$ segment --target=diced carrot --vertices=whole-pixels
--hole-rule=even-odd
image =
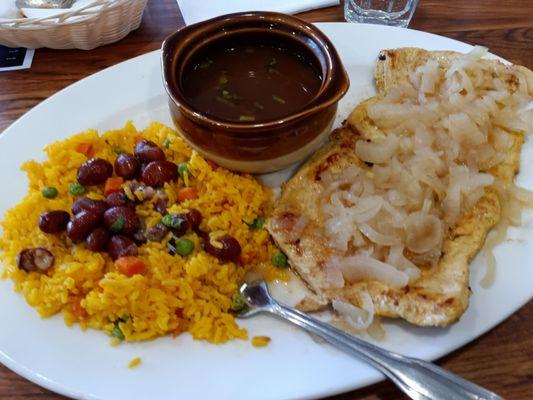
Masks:
[[[117,259],[115,262],[116,267],[119,272],[129,277],[131,277],[136,274],[141,274],[145,271],[146,267],[143,261],[137,257],[131,256],[125,256]]]
[[[92,144],[88,143],[81,143],[76,147],[76,151],[82,154],[83,154],[89,158],[91,158],[94,154],[94,149]]]
[[[142,140],[142,136],[138,135],[137,134],[134,138],[135,145],[136,144],[137,144]]]
[[[75,300],[71,305],[71,310],[75,317],[80,320],[80,319],[84,319],[88,317],[88,314],[81,304],[82,297],[80,297],[75,299]]]
[[[191,187],[187,187],[180,190],[179,191],[177,195],[180,202],[182,202],[186,200],[190,200],[195,199],[198,197],[198,193],[196,189]]]
[[[120,191],[122,185],[124,181],[122,177],[111,177],[106,180],[106,181],[104,189],[104,195],[107,197],[109,194]]]

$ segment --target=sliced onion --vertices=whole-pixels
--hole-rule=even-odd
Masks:
[[[409,283],[419,278],[421,272],[419,268],[415,264],[405,257],[403,253],[404,249],[403,246],[398,245],[390,247],[389,254],[388,253],[387,263],[395,266],[399,269],[406,273],[409,277]]]
[[[357,141],[356,146],[356,155],[362,160],[366,162],[378,164],[388,161],[395,153],[399,145],[399,139],[394,134],[390,134],[382,141],[378,143],[361,140]]]
[[[380,261],[372,257],[365,255],[356,255],[354,256],[342,258],[338,263],[342,271],[345,281],[352,282],[362,280],[377,280],[387,284],[392,287],[402,287],[408,284],[409,279],[408,275],[389,264]]]
[[[425,214],[420,212],[416,212],[408,216],[405,222],[405,229],[407,233],[406,242],[407,248],[411,251],[419,254],[431,251],[437,248],[440,249],[443,238],[443,226],[440,219],[433,215]]]
[[[338,299],[332,299],[332,308],[353,328],[357,330],[365,330],[372,324],[375,312],[374,305],[371,297],[366,290],[361,292],[361,307],[357,307],[345,301]]]
[[[332,289],[344,287],[345,283],[341,268],[340,269],[339,258],[333,257],[324,263],[324,267],[325,279],[328,287]]]
[[[391,236],[380,233],[367,224],[363,223],[359,225],[360,231],[368,238],[373,242],[380,245],[388,246],[398,244],[400,243],[401,239],[398,237]]]
[[[533,102],[529,93],[528,77],[518,69],[480,60],[486,52],[486,48],[477,48],[468,55],[454,59],[446,71],[435,61],[429,61],[411,73],[408,80],[390,89],[379,99],[366,107],[367,115],[379,134],[370,141],[361,139],[356,142],[355,155],[373,166],[355,165],[339,171],[325,170],[321,176],[325,191],[320,204],[321,216],[332,249],[337,255],[336,265],[346,280],[374,279],[400,286],[419,278],[421,274],[419,266],[436,264],[441,256],[444,239],[466,210],[474,206],[485,193],[488,186],[503,186],[488,173],[507,159],[507,154],[514,143],[513,132],[533,132]],[[520,212],[524,203],[533,203],[525,193],[522,202],[511,194],[510,185],[499,189],[504,199],[502,213],[505,221],[515,224],[520,222]],[[520,82],[520,88],[509,90],[509,76]],[[328,280],[340,284],[340,275],[332,269]]]

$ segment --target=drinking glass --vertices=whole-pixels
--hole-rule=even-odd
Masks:
[[[344,9],[345,19],[349,22],[380,24],[403,27],[407,27],[418,4],[418,0],[345,0]]]

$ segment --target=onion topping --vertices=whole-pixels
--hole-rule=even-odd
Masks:
[[[361,292],[361,307],[357,307],[347,302],[337,299],[332,299],[332,307],[343,319],[351,328],[358,330],[365,330],[372,324],[374,317],[374,305],[371,297],[366,290]]]
[[[504,160],[514,142],[513,134],[533,132],[533,102],[528,91],[528,76],[520,69],[481,60],[488,50],[477,46],[473,51],[453,61],[448,69],[441,68],[437,61],[431,60],[413,71],[406,82],[392,88],[375,102],[366,105],[367,115],[375,129],[371,140],[361,138],[355,142],[354,153],[367,165],[354,165],[339,171],[325,170],[321,175],[324,192],[320,207],[325,229],[333,255],[324,264],[327,282],[333,287],[342,287],[345,283],[363,280],[377,280],[394,287],[404,286],[420,277],[422,267],[436,264],[442,255],[442,247],[446,237],[457,224],[463,214],[476,204],[489,186],[500,188],[504,186],[491,174]],[[505,206],[503,213],[511,223],[520,223],[519,202],[515,201]],[[532,198],[527,192],[514,190],[513,197]],[[346,311],[346,305],[336,305]],[[499,193],[509,193],[507,188]]]

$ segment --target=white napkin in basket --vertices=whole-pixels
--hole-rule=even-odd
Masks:
[[[20,18],[21,16],[15,4],[15,0],[0,0],[0,20],[11,19],[16,18]]]
[[[51,16],[70,11],[76,10],[95,2],[95,0],[76,0],[71,8],[67,9],[54,9],[24,8],[20,9],[24,15],[29,18],[39,18]]]
[[[221,15],[229,13],[245,11],[273,11],[282,12],[290,14],[323,7],[339,5],[339,0],[177,0],[177,1],[186,24],[191,24]]]

